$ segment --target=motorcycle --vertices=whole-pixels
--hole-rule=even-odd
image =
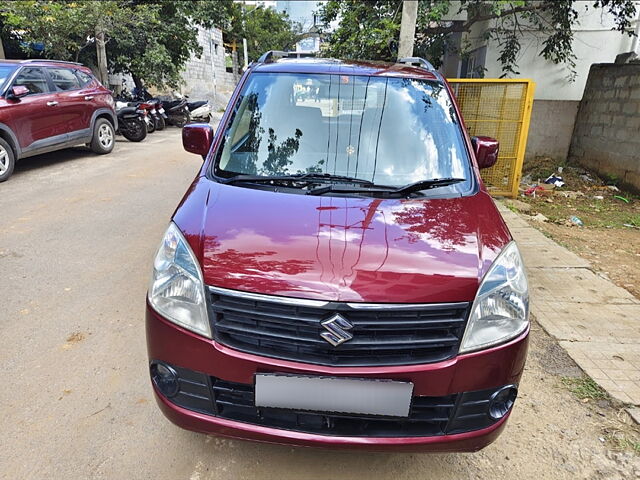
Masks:
[[[191,121],[207,123],[211,122],[212,114],[212,107],[208,101],[197,101],[195,102],[188,102],[187,106],[190,112],[190,117]]]
[[[162,100],[162,105],[167,115],[167,123],[177,126],[180,128],[184,127],[190,120],[190,113],[187,104],[187,100],[183,98],[183,99],[172,100],[166,101]]]
[[[133,106],[129,106],[126,102],[116,101],[116,113],[118,120],[118,129],[116,130],[116,134],[122,135],[128,140],[134,142],[139,142],[145,139],[147,135],[147,127],[145,121],[146,115],[146,111]]]
[[[145,102],[139,102],[136,107],[144,111],[148,114],[144,117],[147,125],[147,132],[152,133],[156,131],[159,122],[158,117],[159,116],[157,112],[155,103],[149,101]]]
[[[154,98],[148,101],[154,104],[156,113],[154,119],[156,123],[155,126],[157,131],[163,130],[166,126],[166,121],[168,117],[165,112],[164,108],[163,108],[161,100],[157,99],[158,98]]]
[[[190,121],[196,122],[200,122],[209,123],[211,119],[212,115],[212,107],[208,101],[199,101],[189,102],[189,95],[183,95],[178,92],[174,91],[174,95],[177,99],[181,100],[186,99],[190,117]]]

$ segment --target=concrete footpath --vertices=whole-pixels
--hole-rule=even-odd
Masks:
[[[590,263],[564,248],[527,223],[521,216],[507,209],[503,203],[496,202],[513,236],[518,243],[527,268],[532,303],[531,312],[542,327],[551,335],[557,339],[573,360],[613,398],[627,404],[640,405],[640,300],[624,289],[617,286],[605,277],[592,269]]]

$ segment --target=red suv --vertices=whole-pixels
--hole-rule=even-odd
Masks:
[[[308,446],[429,451],[464,451],[482,449],[500,434],[512,410],[526,359],[529,328],[528,284],[519,251],[479,176],[479,169],[496,163],[498,142],[485,137],[469,137],[447,81],[424,60],[410,57],[395,64],[318,59],[292,59],[269,52],[243,74],[215,137],[209,125],[188,125],[182,132],[186,150],[205,156],[204,164],[173,216],[155,258],[147,300],[146,326],[150,376],[159,406],[172,423],[191,430],[251,440]]]
[[[110,91],[101,85],[88,68],[78,63],[38,60],[26,60],[20,61],[0,60],[0,182],[7,180],[13,172],[16,160],[31,156],[86,143],[95,153],[104,154],[111,152],[114,146],[117,117],[114,110],[114,102]]]

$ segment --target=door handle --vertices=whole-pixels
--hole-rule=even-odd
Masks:
[[[94,96],[90,95],[88,95],[84,97],[84,100],[88,101],[93,100]]]
[[[58,105],[58,102],[56,101],[49,101],[48,103],[47,101],[47,106],[54,106]]]

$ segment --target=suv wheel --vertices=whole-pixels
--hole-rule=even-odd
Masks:
[[[0,138],[0,182],[7,180],[12,174],[14,169],[15,163],[15,156],[12,149],[8,143],[4,140]]]
[[[105,154],[109,153],[113,150],[115,142],[115,133],[112,125],[106,118],[100,118],[95,122],[93,136],[90,147],[93,152],[99,154]]]

